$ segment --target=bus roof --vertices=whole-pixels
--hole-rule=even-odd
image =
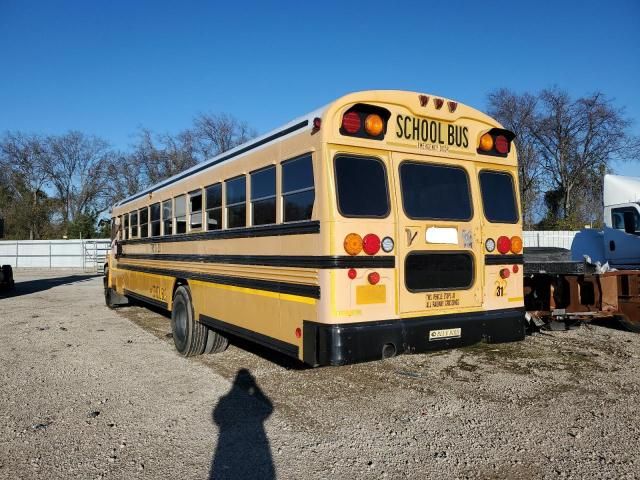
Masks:
[[[313,120],[317,117],[323,118],[326,113],[333,107],[338,108],[347,104],[367,101],[399,104],[415,100],[420,96],[428,96],[433,98],[437,96],[417,92],[396,90],[370,90],[355,92],[345,95],[322,107],[295,119],[280,127],[211,158],[195,165],[186,170],[153,185],[116,203],[112,207],[120,207],[151,193],[156,192],[179,181],[206,170],[218,164],[231,159],[242,156],[247,153],[263,147],[272,142],[309,128],[313,128]],[[474,117],[487,123],[491,123],[500,126],[495,120],[482,112],[460,103],[456,101],[459,111],[466,109],[468,113],[473,113]]]

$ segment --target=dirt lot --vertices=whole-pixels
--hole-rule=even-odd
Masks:
[[[517,344],[480,346],[441,353],[399,357],[381,362],[336,368],[304,369],[290,361],[249,345],[234,345],[222,354],[185,360],[174,353],[166,316],[137,306],[111,311],[102,305],[101,278],[69,273],[18,273],[16,294],[0,299],[0,478],[184,478],[422,478],[636,478],[640,473],[640,420],[636,414],[640,400],[640,336],[607,325],[585,326],[573,331],[536,334]]]

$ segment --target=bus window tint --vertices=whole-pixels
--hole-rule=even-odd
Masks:
[[[342,215],[348,217],[386,217],[389,212],[389,198],[385,165],[377,158],[344,155],[340,155],[335,158],[336,184],[339,210]]]
[[[135,211],[130,213],[131,233],[131,238],[137,238],[138,236],[138,213],[139,212]]]
[[[252,215],[253,217],[252,224],[257,225],[272,224],[276,222],[276,171],[275,167],[270,167],[259,171],[251,173],[251,195]]]
[[[492,171],[482,171],[479,176],[483,204],[485,217],[489,222],[496,223],[516,223],[519,217],[518,215],[513,178],[509,173]]]
[[[150,206],[151,227],[150,230],[151,234],[150,236],[154,237],[160,235],[160,203],[155,203]]]
[[[202,199],[202,190],[197,190],[189,193],[189,200],[190,204],[189,208],[190,216],[190,230],[193,231],[200,230],[202,227],[202,208],[203,204]]]
[[[405,213],[410,219],[434,219],[466,221],[472,219],[472,207],[468,176],[464,168],[413,162],[406,161],[400,165],[401,194]]]
[[[186,233],[186,198],[184,194],[180,196],[175,198],[174,213],[175,217],[175,234],[181,234]]]
[[[283,162],[282,167],[283,218],[285,222],[308,220],[311,218],[315,197],[313,171],[311,154],[297,159]]]
[[[172,204],[172,200],[170,199],[163,202],[162,205],[163,232],[163,235],[173,235],[173,219]]]
[[[243,176],[230,180],[226,181],[226,199],[227,221],[227,228],[245,227],[246,223],[246,182],[244,174]]]
[[[218,183],[213,185],[206,187],[205,191],[206,197],[206,216],[207,230],[217,230],[222,228],[222,183]]]
[[[125,240],[129,238],[129,214],[124,214],[123,217],[123,239]]]

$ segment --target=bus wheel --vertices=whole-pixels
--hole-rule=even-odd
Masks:
[[[177,350],[182,356],[193,356],[202,354],[205,350],[207,342],[208,330],[204,325],[195,320],[192,302],[189,287],[180,285],[176,290],[174,294],[173,305],[171,316],[171,324],[174,343]]]
[[[632,332],[636,333],[640,333],[640,319],[632,319],[626,315],[619,315],[615,317],[623,327]]]
[[[207,340],[204,352],[205,354],[216,353],[220,353],[226,350],[228,346],[228,341],[227,337],[223,336],[218,332],[208,328]]]

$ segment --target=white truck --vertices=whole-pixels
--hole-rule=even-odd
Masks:
[[[640,333],[640,178],[606,175],[604,179],[604,230],[584,229],[576,235],[570,250],[541,248],[525,249],[524,283],[525,305],[530,320],[538,326],[561,321],[565,323],[598,318],[615,318],[630,330]]]

